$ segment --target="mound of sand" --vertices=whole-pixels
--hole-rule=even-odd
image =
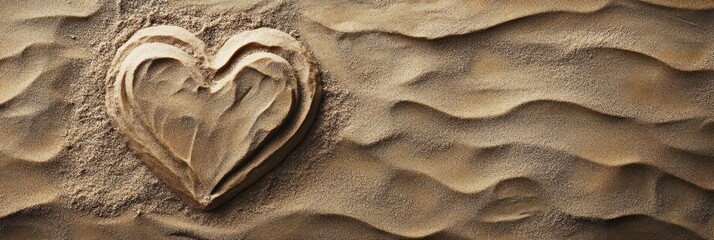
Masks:
[[[314,118],[320,96],[316,67],[312,58],[302,45],[292,37],[275,29],[263,28],[243,32],[230,38],[214,58],[205,56],[204,44],[184,28],[171,26],[158,26],[140,30],[118,50],[108,76],[112,83],[107,97],[109,112],[137,155],[169,186],[195,205],[205,209],[212,208],[225,201],[257,180],[281,161],[304,137]],[[202,59],[200,63],[181,48],[188,49]],[[209,73],[203,74],[201,68]]]

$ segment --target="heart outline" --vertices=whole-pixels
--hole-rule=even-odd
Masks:
[[[107,76],[108,85],[106,103],[109,114],[121,134],[127,141],[133,153],[139,157],[152,171],[172,189],[197,207],[208,210],[214,208],[232,197],[259,179],[281,162],[296,145],[304,138],[314,119],[320,101],[321,91],[317,78],[318,72],[314,59],[304,46],[290,35],[275,29],[261,28],[242,32],[229,38],[213,57],[206,54],[206,45],[186,29],[173,26],[156,26],[139,30],[123,45],[118,49]],[[128,77],[131,63],[141,62],[161,58],[174,59],[198,67],[202,67],[215,75],[223,71],[242,71],[244,67],[237,68],[236,64],[248,58],[257,56],[268,58],[268,63],[280,62],[289,66],[295,82],[298,97],[289,117],[272,138],[268,138],[263,146],[251,155],[244,157],[243,165],[234,166],[209,188],[202,186],[189,162],[176,159],[166,145],[162,144],[136,113],[138,107],[129,97],[133,92],[133,79]],[[212,81],[208,91],[221,90],[229,82],[240,79],[231,80],[229,75],[218,81]],[[176,49],[185,54],[167,54],[159,46]],[[256,63],[250,60],[247,64]]]

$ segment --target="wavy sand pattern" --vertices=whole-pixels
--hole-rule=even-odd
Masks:
[[[191,0],[142,3],[136,1],[57,3],[12,1],[0,10],[0,44],[0,236],[4,239],[42,238],[59,239],[116,238],[307,239],[714,239],[714,14],[714,3],[704,0],[543,1],[536,3],[469,1],[247,1],[239,4],[221,0],[199,4]],[[157,25],[183,26],[207,44],[207,52],[213,55],[230,36],[244,30],[269,26],[291,34],[311,51],[319,65],[325,95],[313,125],[304,141],[275,169],[219,208],[206,212],[189,207],[132,154],[111,123],[104,107],[106,72],[116,51],[136,30]]]

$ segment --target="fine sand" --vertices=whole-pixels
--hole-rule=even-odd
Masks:
[[[1,0],[0,9],[0,239],[410,239],[714,239],[714,0],[608,0],[504,1],[252,0],[55,1]],[[250,72],[235,73],[256,86],[213,87],[223,74],[210,65],[233,45],[232,36],[273,28],[276,34],[266,38],[245,38],[250,44],[283,37],[305,51],[291,51],[286,44],[249,52],[274,51],[276,56],[260,55],[274,64],[262,73],[277,81],[261,86],[262,77]],[[138,67],[139,60],[167,52],[149,48],[123,59],[123,48],[140,30],[163,26],[174,30],[160,32],[172,38],[191,35],[194,49],[176,47],[175,59],[196,69],[179,69],[170,62],[158,62],[155,69]],[[124,102],[116,87],[117,73],[127,69],[155,76],[135,82],[137,102]],[[175,159],[194,161],[195,177],[176,177],[160,166]],[[131,129],[145,122],[140,133],[157,137],[173,157],[160,157]],[[237,92],[270,92],[233,112],[225,110]],[[161,107],[192,113],[211,124],[201,129],[165,111]],[[184,87],[195,89],[202,85],[216,98],[170,97]],[[163,81],[195,75],[191,86]],[[249,177],[241,178],[241,169],[258,169]],[[247,124],[266,123],[257,133]],[[138,66],[120,70],[116,61]],[[214,167],[206,163],[218,157],[225,160]],[[313,92],[301,85],[315,80]],[[193,137],[175,129],[195,130]],[[264,120],[244,123],[244,117]]]

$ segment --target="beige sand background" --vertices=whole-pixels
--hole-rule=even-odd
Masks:
[[[1,0],[0,12],[0,239],[141,239],[164,238],[235,239],[399,239],[403,238],[468,239],[713,239],[714,231],[714,2],[706,0],[540,1],[334,1],[225,1],[78,1]],[[243,30],[269,26],[290,33],[310,49],[320,65],[325,93],[315,124],[305,140],[271,173],[224,205],[208,213],[187,206],[132,155],[107,116],[105,108],[106,72],[117,48],[140,28],[164,24],[180,26],[192,31],[215,51],[228,37]]]

